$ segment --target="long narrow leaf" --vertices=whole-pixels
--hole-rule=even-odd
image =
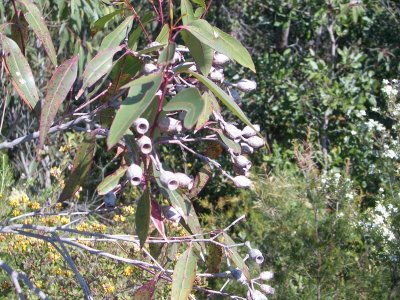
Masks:
[[[127,35],[127,32],[129,32],[133,22],[133,16],[129,16],[116,28],[104,38],[100,46],[100,51],[105,50],[105,49],[118,46],[124,39]]]
[[[151,204],[149,188],[147,188],[139,199],[136,212],[135,217],[136,232],[139,238],[141,248],[142,247],[143,247],[145,242],[146,242],[149,230],[150,220],[151,208]]]
[[[196,259],[193,253],[192,247],[189,247],[180,257],[174,268],[172,285],[171,298],[173,300],[187,300],[191,292],[196,275]]]

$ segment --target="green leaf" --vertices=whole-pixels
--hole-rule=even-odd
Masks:
[[[141,196],[138,201],[137,208],[135,216],[136,232],[139,238],[141,248],[142,247],[143,247],[147,239],[148,234],[149,230],[150,221],[151,207],[150,200],[151,202],[149,188],[146,188]]]
[[[92,26],[91,31],[91,35],[94,36],[99,30],[103,29],[108,22],[112,19],[119,14],[120,14],[126,10],[124,9],[118,9],[106,15],[95,21],[95,22]]]
[[[192,2],[197,4],[200,5],[200,6],[205,8],[206,7],[205,0],[191,0]]]
[[[220,268],[222,260],[223,255],[223,251],[222,247],[213,243],[208,243],[207,250],[207,261],[206,259],[207,265],[207,272],[212,273],[216,273],[220,272]]]
[[[116,171],[104,178],[102,182],[98,185],[97,189],[96,189],[99,195],[104,195],[115,189],[114,188],[118,185],[120,179],[125,173],[127,169],[127,166],[121,166],[121,167],[116,170]]]
[[[153,295],[155,291],[157,281],[154,279],[152,279],[141,286],[134,292],[133,296],[133,300],[151,300],[153,299]]]
[[[250,274],[249,269],[241,257],[238,253],[235,247],[231,247],[227,249],[227,252],[229,256],[232,260],[236,266],[236,267],[240,269],[248,280],[250,280]],[[226,246],[229,246],[237,244],[231,239],[229,235],[224,232],[223,235],[224,242]]]
[[[224,144],[234,151],[235,154],[240,154],[241,152],[241,148],[240,144],[237,143],[227,137],[223,134],[222,130],[218,129],[214,129],[214,131],[216,131]]]
[[[17,0],[23,4],[27,12],[24,14],[25,18],[28,23],[32,28],[38,38],[42,43],[53,65],[56,66],[57,64],[57,57],[56,53],[50,34],[43,17],[40,11],[36,6],[31,0]]]
[[[158,61],[158,64],[163,65],[165,65],[169,63],[173,60],[174,54],[175,54],[176,44],[172,42],[166,46],[160,54]]]
[[[146,109],[151,103],[162,82],[162,73],[161,72],[141,77],[133,81],[122,87],[123,88],[130,88],[126,99],[122,102],[120,107],[116,114],[116,115],[110,129],[107,140],[107,144],[109,149],[113,147],[120,139],[131,125],[133,121],[137,119]]]
[[[163,45],[167,45],[169,41],[169,36],[170,32],[169,25],[167,24],[165,24],[162,28],[159,34],[156,39],[156,41]]]
[[[197,66],[201,73],[207,76],[209,73],[212,66],[214,51],[211,47],[201,42],[189,32],[182,31],[181,34],[185,44],[190,50],[190,54],[193,58]]]
[[[100,50],[101,51],[109,48],[116,47],[123,41],[126,36],[127,38],[127,33],[129,32],[133,22],[133,16],[129,16],[114,30],[106,36],[104,38],[101,43],[99,51]]]
[[[217,51],[226,55],[240,64],[250,69],[255,72],[255,67],[250,55],[246,48],[244,48],[240,42],[224,32],[217,28],[212,26],[206,21],[202,19],[193,21],[189,24],[183,27],[192,34],[201,42],[212,48]]]
[[[75,98],[78,99],[83,93],[86,88],[89,88],[112,69],[113,63],[113,56],[124,47],[118,45],[118,47],[107,49],[99,52],[88,64],[83,74],[83,83],[82,87],[78,93]]]
[[[183,25],[186,25],[195,20],[193,11],[193,7],[189,0],[181,0],[181,13],[182,21]]]
[[[47,88],[47,93],[43,105],[41,112],[40,122],[39,141],[39,149],[42,149],[49,129],[53,122],[59,108],[61,104],[64,100],[69,92],[75,81],[77,76],[77,72],[79,56],[75,56],[74,57],[66,61],[58,67],[49,82]]]
[[[0,34],[1,47],[4,52],[4,60],[7,68],[6,69],[12,78],[11,82],[13,86],[19,95],[28,106],[32,109],[34,108],[39,100],[38,92],[31,69],[26,59],[18,45],[12,40],[8,38],[2,34]]]
[[[172,300],[187,300],[192,290],[194,281],[196,276],[196,259],[193,253],[191,245],[179,258],[175,266],[173,274],[172,286],[171,297]]]
[[[213,111],[213,104],[216,100],[213,95],[212,93],[206,92],[202,95],[202,98],[204,102],[204,108],[199,117],[195,128],[194,133],[195,133],[203,127],[209,120],[209,118]]]
[[[197,88],[188,88],[181,91],[166,104],[163,109],[165,111],[175,111],[182,110],[186,112],[186,115],[184,120],[184,124],[185,128],[189,129],[193,127],[202,113],[204,109],[205,105],[204,100],[201,95]]]
[[[95,151],[96,141],[95,135],[90,134],[86,134],[83,141],[80,146],[75,156],[73,163],[73,167],[63,190],[59,197],[58,202],[62,202],[74,196],[74,195],[78,190],[80,186],[84,183],[86,178],[89,173],[92,164]]]
[[[186,72],[195,77],[211,90],[212,93],[216,96],[227,106],[229,110],[247,125],[252,126],[251,122],[248,119],[244,113],[241,109],[230,96],[226,93],[217,85],[209,79],[206,77],[200,74],[187,70],[183,70],[183,72]]]
[[[137,27],[130,35],[128,41],[128,46],[131,50],[136,51],[137,48],[140,35],[142,33],[142,29],[141,26],[137,26]],[[151,12],[147,12],[141,20],[143,25],[145,25],[151,21],[153,17],[153,13]]]
[[[29,25],[25,19],[24,15],[20,12],[19,12],[15,14],[12,20],[11,29],[11,39],[15,41],[18,45],[23,53],[25,54],[25,44],[27,43],[28,39],[28,25]]]

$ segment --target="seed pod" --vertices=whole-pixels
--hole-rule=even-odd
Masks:
[[[213,59],[213,64],[216,65],[223,65],[227,63],[230,59],[225,55],[221,53],[215,53]]]
[[[150,138],[144,135],[137,140],[137,144],[140,150],[143,154],[149,154],[152,150],[152,142]]]
[[[262,284],[261,286],[260,284],[260,289],[268,295],[273,295],[275,293],[275,289],[268,285],[264,284]]]
[[[262,280],[266,281],[270,280],[274,277],[274,273],[269,271],[264,271],[260,273],[259,278]]]
[[[234,279],[239,282],[243,284],[247,282],[247,279],[241,270],[237,268],[231,268],[231,274]]]
[[[256,125],[253,125],[254,129],[249,126],[246,126],[242,131],[242,136],[246,138],[248,138],[257,135],[257,131],[258,132],[260,131],[260,127],[257,123]]]
[[[114,207],[116,204],[116,194],[115,196],[114,192],[110,192],[108,193],[104,196],[104,200],[105,206],[110,207]]]
[[[250,300],[268,300],[268,299],[264,294],[257,290],[249,290],[247,294],[247,299]]]
[[[180,220],[182,216],[181,215],[174,207],[170,206],[162,206],[161,209],[164,216],[167,219],[174,222],[179,223]]]
[[[254,153],[254,149],[246,143],[240,143],[241,149],[241,153],[246,154],[252,154]]]
[[[243,175],[243,176],[248,177],[249,175],[249,170],[244,168],[239,167],[235,165],[234,164],[233,169],[236,174]]]
[[[235,86],[240,90],[244,92],[250,92],[256,89],[257,87],[257,86],[256,82],[251,80],[245,79],[241,79]]]
[[[169,133],[178,132],[178,133],[182,131],[183,127],[182,126],[182,122],[179,120],[169,117],[162,117],[164,118],[160,118],[158,122],[158,126],[161,132],[167,132]]]
[[[246,157],[242,155],[237,155],[239,156],[234,156],[233,160],[235,165],[235,166],[249,170],[251,168],[252,164]]]
[[[236,127],[235,125],[227,123],[227,124],[224,125],[224,130],[227,136],[236,142],[239,142],[241,138],[241,130]]]
[[[256,262],[258,264],[259,264],[263,263],[264,259],[264,258],[260,250],[256,249],[250,249],[250,251],[248,253],[250,258]]]
[[[127,170],[126,175],[127,179],[129,180],[132,186],[136,186],[140,184],[142,179],[143,173],[143,172],[140,166],[136,164],[131,164]]]
[[[193,186],[194,181],[192,177],[187,175],[183,173],[175,173],[175,175],[179,183],[179,187],[184,188],[186,188],[190,190]]]
[[[160,181],[164,187],[165,187],[172,191],[177,189],[179,187],[179,183],[177,178],[173,172],[167,171],[162,170],[160,176]]]
[[[146,75],[154,73],[158,70],[157,66],[153,64],[149,63],[150,64],[145,64],[143,70]]]
[[[209,76],[212,81],[219,82],[223,82],[224,78],[224,76],[223,72],[222,72],[218,70],[216,70],[212,71],[209,75]]]
[[[133,122],[133,126],[136,132],[142,135],[146,133],[148,131],[149,127],[149,122],[144,118],[138,118]]]
[[[261,138],[257,136],[253,136],[245,140],[247,144],[255,149],[257,149],[265,145],[264,140]]]
[[[252,183],[251,180],[244,176],[240,175],[233,178],[233,181],[236,187],[241,188],[245,188],[250,187]]]
[[[176,50],[172,59],[171,63],[174,64],[178,62],[182,61],[183,57],[181,53],[177,51]]]

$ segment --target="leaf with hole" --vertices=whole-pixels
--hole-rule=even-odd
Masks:
[[[192,34],[201,42],[206,45],[236,61],[243,66],[248,68],[255,72],[255,67],[251,57],[249,53],[245,47],[236,39],[217,28],[212,26],[206,21],[202,19],[198,19],[184,26],[185,29]]]
[[[74,57],[66,61],[57,68],[54,73],[47,86],[47,93],[43,105],[41,112],[40,120],[39,143],[39,149],[42,149],[48,132],[53,122],[59,108],[61,104],[64,100],[71,89],[76,79],[77,75],[78,62],[79,56],[74,56]]]
[[[57,57],[55,49],[49,31],[42,15],[40,11],[34,3],[30,0],[17,0],[24,5],[26,11],[24,14],[26,20],[29,24],[35,33],[38,38],[42,43],[53,65],[56,66],[57,64]]]
[[[187,300],[192,290],[194,281],[196,276],[196,258],[193,253],[193,249],[190,245],[189,247],[179,258],[175,266],[173,274],[172,286],[171,297],[172,300]]]
[[[16,91],[30,109],[34,108],[39,100],[39,96],[38,92],[31,69],[25,57],[16,42],[2,34],[0,34],[1,47],[4,52],[4,61],[6,66],[6,70],[11,77],[11,82]]]
[[[121,166],[121,167],[116,170],[116,171],[104,178],[102,182],[98,185],[97,189],[96,189],[99,195],[104,195],[114,190],[114,188],[118,185],[119,181],[124,175],[126,173],[127,167],[128,166]]]
[[[197,88],[188,88],[181,91],[166,104],[163,109],[165,111],[177,111],[182,110],[186,112],[184,120],[184,124],[185,128],[189,129],[193,127],[203,112],[205,105],[204,100],[201,95]]]
[[[160,86],[162,81],[162,73],[156,73],[150,75],[141,77],[133,81],[122,87],[123,88],[129,88],[128,96],[121,104],[112,124],[107,139],[107,144],[109,149],[113,147],[121,138],[134,121],[142,114],[153,101],[154,97]]]

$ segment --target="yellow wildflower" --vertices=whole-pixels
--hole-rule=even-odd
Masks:
[[[115,286],[113,284],[109,283],[105,284],[102,285],[102,286],[106,294],[113,294],[115,290]]]
[[[122,210],[124,214],[125,215],[130,216],[128,215],[133,215],[135,212],[135,210],[133,206],[126,206],[122,208]]]
[[[133,274],[134,270],[132,266],[127,266],[124,270],[124,275],[127,276],[131,276]]]
[[[60,210],[62,209],[62,203],[56,203],[55,205],[55,209]]]
[[[114,221],[117,222],[123,222],[127,219],[123,216],[121,215],[115,215],[113,218]]]
[[[14,208],[19,206],[20,204],[19,200],[15,198],[10,198],[9,201],[10,206]]]
[[[1,288],[5,290],[11,287],[11,286],[9,282],[4,280],[1,284]]]
[[[33,223],[33,219],[31,218],[26,218],[25,220],[24,218],[23,224],[28,225]]]
[[[60,220],[61,224],[65,225],[69,223],[70,223],[70,218],[65,216],[62,216]]]
[[[35,201],[31,202],[30,200],[27,204],[28,208],[33,209],[31,210],[36,210],[40,209],[40,203]]]
[[[19,216],[21,213],[22,212],[18,209],[15,209],[12,211],[12,215],[15,217]]]

